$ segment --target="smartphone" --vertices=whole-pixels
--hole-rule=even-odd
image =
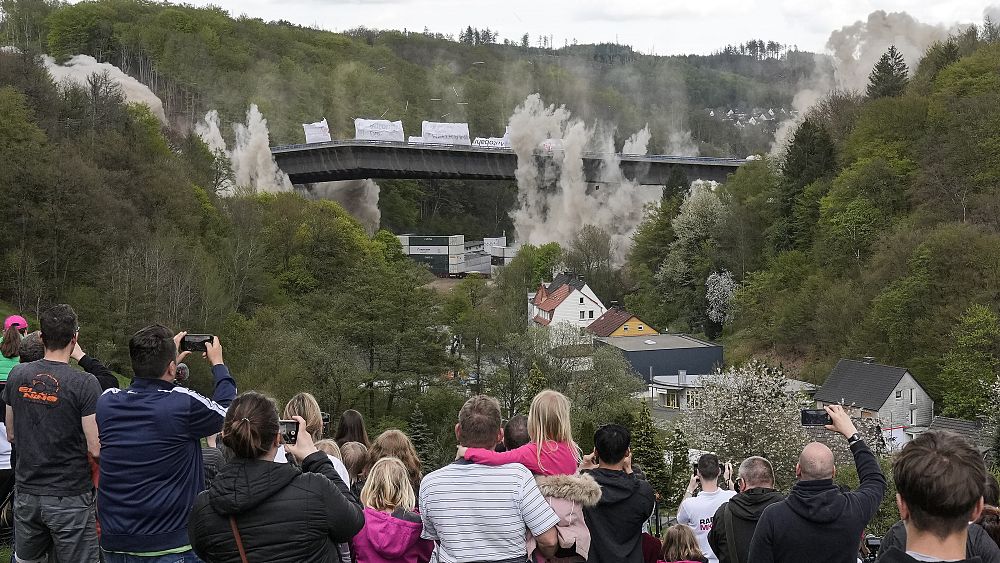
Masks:
[[[299,427],[298,421],[294,420],[279,420],[279,431],[281,435],[283,443],[288,444],[296,444]]]
[[[829,414],[823,409],[801,409],[801,425],[808,427],[832,425],[832,421]]]
[[[697,476],[698,470],[698,464],[699,463],[696,462],[692,463],[693,473],[693,475]]]
[[[203,352],[207,351],[207,344],[213,341],[214,337],[213,335],[203,334],[186,334],[181,341],[181,351]]]

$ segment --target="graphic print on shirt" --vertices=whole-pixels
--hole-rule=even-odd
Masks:
[[[53,406],[59,402],[59,395],[60,385],[58,380],[53,376],[48,374],[40,373],[33,376],[32,380],[30,385],[21,385],[18,390],[24,400],[30,402],[49,406]]]
[[[711,531],[713,527],[714,516],[707,518],[699,520],[699,524],[700,530],[705,531]]]

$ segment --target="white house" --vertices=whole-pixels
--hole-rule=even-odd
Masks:
[[[585,328],[606,312],[606,307],[583,280],[576,276],[564,273],[555,277],[551,283],[541,285],[530,301],[530,315],[534,323],[541,326],[547,326],[554,323],[566,322],[580,328]]]
[[[914,437],[927,430],[933,419],[934,403],[930,396],[906,368],[877,364],[870,357],[860,361],[841,359],[815,396],[817,407],[833,404],[842,404],[849,407],[862,418],[875,418],[879,420],[889,448],[900,447]]]

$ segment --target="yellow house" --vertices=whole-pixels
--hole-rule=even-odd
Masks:
[[[586,330],[599,337],[613,337],[655,335],[660,334],[642,320],[621,308],[612,308],[588,326]]]

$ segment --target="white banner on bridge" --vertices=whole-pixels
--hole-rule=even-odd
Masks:
[[[402,121],[373,120],[358,118],[355,121],[356,134],[355,139],[362,140],[405,142],[405,138]]]
[[[307,144],[332,141],[326,117],[322,121],[308,124],[301,124],[304,130],[305,138]]]
[[[509,138],[505,137],[501,138],[489,137],[491,138],[485,138],[477,137],[472,144],[473,146],[491,148],[510,148],[510,143]]]
[[[469,128],[467,123],[444,123],[423,121],[422,126],[422,137],[426,143],[439,144],[462,145],[469,146],[472,144],[470,138]]]

